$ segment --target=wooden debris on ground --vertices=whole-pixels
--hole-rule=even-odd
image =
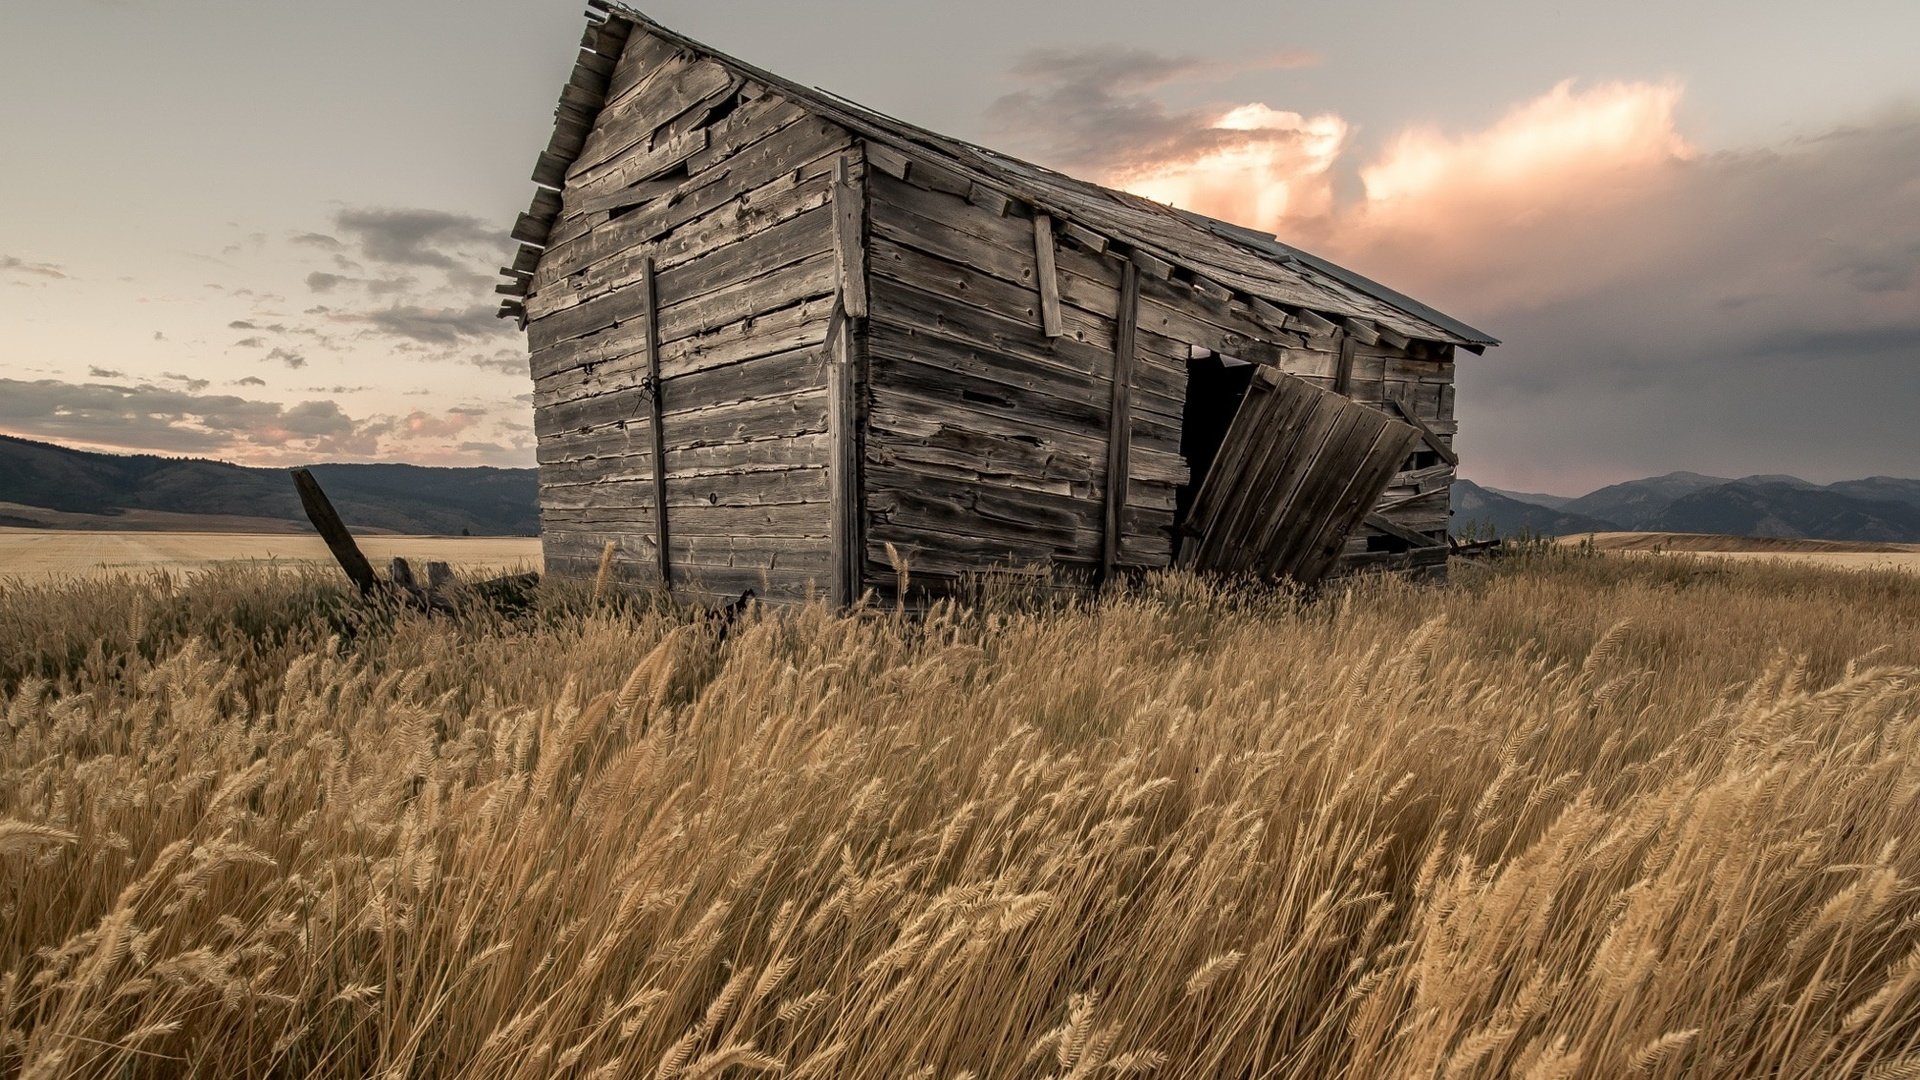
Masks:
[[[426,562],[424,583],[416,575],[407,559],[396,556],[390,562],[387,578],[379,577],[311,472],[305,468],[295,468],[290,473],[309,519],[363,599],[390,603],[430,613],[454,614],[459,593],[467,593],[500,610],[517,610],[527,606],[532,588],[539,583],[538,573],[504,575],[467,584],[460,583],[447,562],[437,560]]]

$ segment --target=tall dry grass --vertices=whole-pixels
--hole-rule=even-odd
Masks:
[[[1920,1076],[1920,668],[1920,587],[1909,577],[1558,556],[1490,572],[1470,567],[1446,590],[1370,582],[1313,603],[1219,591],[1172,576],[1095,607],[940,609],[920,621],[804,610],[751,616],[721,644],[707,623],[555,593],[518,620],[365,617],[316,579],[225,574],[0,592],[0,1069],[29,1076],[234,1075],[1041,1077]]]

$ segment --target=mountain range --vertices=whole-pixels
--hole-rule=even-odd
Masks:
[[[286,469],[242,466],[204,459],[98,453],[0,435],[0,525],[72,528],[231,531],[303,531],[310,528]],[[384,464],[316,464],[310,468],[345,523],[356,530],[429,535],[533,535],[539,533],[536,470],[483,467],[453,468]]]
[[[1451,487],[1456,535],[1565,535],[1596,532],[1678,532],[1841,541],[1920,542],[1920,480],[1876,477],[1819,485],[1791,476],[1761,475],[1737,479],[1678,472],[1611,485],[1577,497],[1497,489],[1458,478]],[[205,459],[98,453],[0,434],[0,526],[94,529],[234,531],[305,531],[310,527],[285,469],[249,467]],[[438,467],[384,464],[316,464],[310,468],[347,524],[357,530],[428,535],[537,535],[537,470],[482,467]]]
[[[1703,533],[1739,536],[1855,541],[1920,542],[1920,480],[1878,477],[1820,485],[1787,475],[1757,475],[1738,479],[1677,472],[1607,486],[1575,498],[1485,488],[1462,478],[1452,486],[1454,532],[1463,535],[1490,531],[1501,536],[1627,531]]]

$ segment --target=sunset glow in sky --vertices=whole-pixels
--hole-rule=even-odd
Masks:
[[[1920,199],[1920,4],[1627,3],[1572,10],[1502,2],[1255,5],[981,1],[960,19],[945,5],[670,1],[645,6],[653,16],[741,57],[917,122],[1170,203],[1275,232],[1491,331],[1507,344],[1460,363],[1458,405],[1465,476],[1501,486],[1573,492],[1654,471],[1920,476]],[[493,315],[492,283],[579,36],[578,4],[505,0],[244,4],[234,0],[12,0],[0,16],[0,143],[8,166],[0,181],[0,431],[108,449],[194,454],[272,465],[329,459],[520,465],[531,463],[531,412],[522,338]]]

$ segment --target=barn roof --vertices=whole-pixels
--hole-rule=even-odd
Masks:
[[[1079,179],[890,117],[821,89],[799,84],[687,37],[614,0],[589,0],[591,18],[578,63],[557,107],[555,133],[533,176],[543,186],[515,226],[514,237],[538,246],[562,207],[557,191],[593,124],[611,67],[632,28],[636,27],[770,88],[803,107],[911,160],[949,171],[985,192],[1016,200],[1208,280],[1239,296],[1382,329],[1408,338],[1456,344],[1476,352],[1499,342],[1488,334],[1361,275],[1280,241],[1275,236]],[[538,257],[538,248],[525,246],[511,271],[522,284]],[[501,313],[517,313],[519,304],[508,300]]]

